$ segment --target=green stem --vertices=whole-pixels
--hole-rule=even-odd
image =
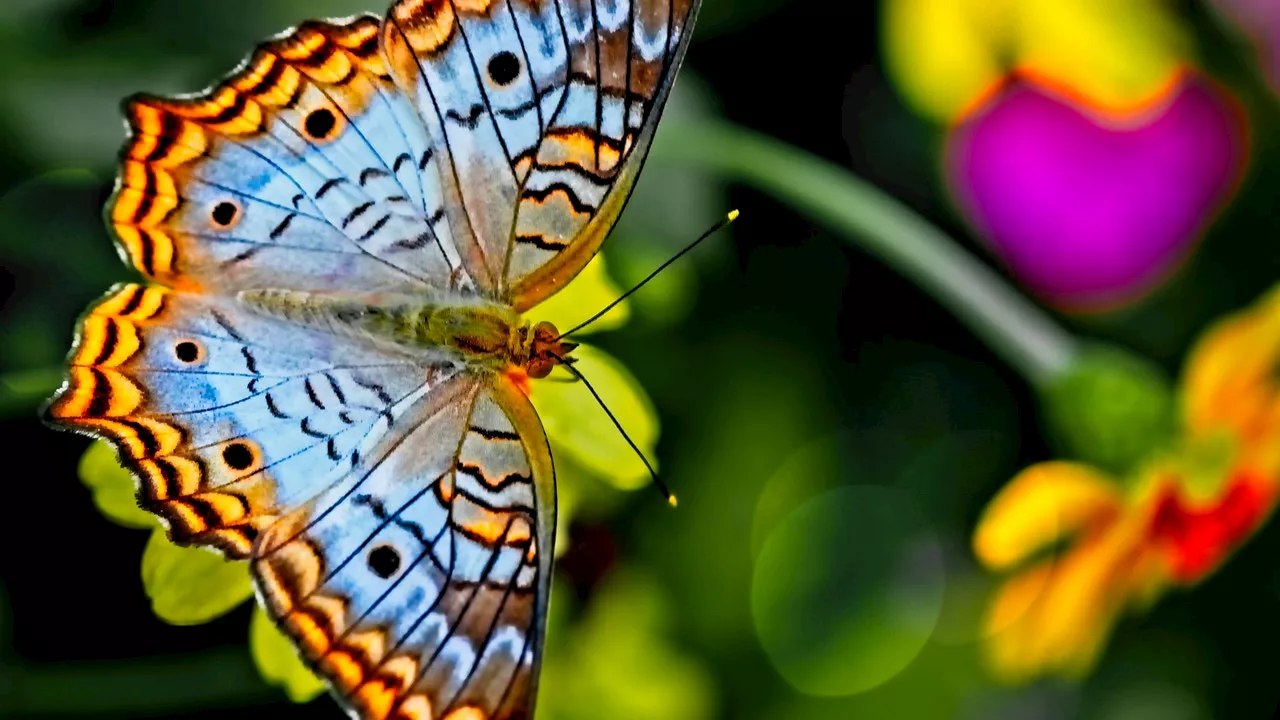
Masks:
[[[1077,352],[1077,341],[1040,309],[938,229],[898,201],[843,168],[753,131],[719,121],[671,122],[655,145],[654,156],[667,162],[688,164],[718,172],[730,179],[751,184],[841,232],[865,250],[871,252],[936,297],[1033,384],[1045,387],[1071,366]]]

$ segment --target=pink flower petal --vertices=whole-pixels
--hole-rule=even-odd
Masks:
[[[1014,79],[954,128],[946,159],[948,179],[960,206],[1013,275],[1046,300],[1065,307],[1083,309],[1129,300],[1154,287],[1185,257],[1208,222],[1234,191],[1245,164],[1247,141],[1244,120],[1233,99],[1203,76],[1186,72],[1159,106],[1127,118],[1107,117],[1028,79]]]

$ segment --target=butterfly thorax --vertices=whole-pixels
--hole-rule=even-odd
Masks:
[[[577,345],[562,341],[555,326],[548,322],[529,323],[508,305],[477,296],[446,293],[440,294],[313,292],[278,289],[240,291],[238,299],[257,313],[345,337],[352,337],[415,352],[444,357],[472,370],[497,372],[512,366],[523,368],[531,378],[545,378],[556,365],[572,361],[568,355]]]

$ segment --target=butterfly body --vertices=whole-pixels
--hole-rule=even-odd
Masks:
[[[471,372],[495,372],[519,367],[534,379],[546,377],[556,364],[569,362],[573,344],[560,341],[557,329],[549,323],[527,322],[507,304],[468,294],[435,291],[416,294],[331,292],[319,293],[282,289],[242,290],[236,299],[256,312],[296,324],[344,336],[362,339],[421,357],[426,362],[439,363],[442,359]]]
[[[161,517],[175,542],[209,547],[249,562],[259,600],[348,712],[361,719],[509,720],[532,717],[549,593],[556,522],[555,480],[549,445],[525,382],[574,359],[555,327],[522,316],[575,277],[598,250],[633,188],[691,34],[699,0],[398,0],[386,16],[307,22],[259,46],[241,67],[205,93],[176,98],[136,96],[124,105],[130,133],[106,218],[123,257],[149,282],[116,286],[81,317],[66,382],[45,409],[50,424],[111,440],[137,479],[139,505]]]

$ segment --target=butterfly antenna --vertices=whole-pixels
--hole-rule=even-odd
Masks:
[[[571,373],[581,382],[585,385],[620,433],[648,470],[656,486],[663,494],[669,504],[675,508],[678,504],[678,499],[660,478],[644,454],[628,434],[619,421],[605,403],[597,391],[581,372],[568,363],[564,363],[560,365]]]
[[[734,222],[740,215],[739,210],[733,210],[723,219],[665,262],[637,284],[603,309],[588,319],[569,330],[560,334],[557,338],[564,338],[584,328],[602,317],[656,277],[664,270],[696,247],[705,240]]]

